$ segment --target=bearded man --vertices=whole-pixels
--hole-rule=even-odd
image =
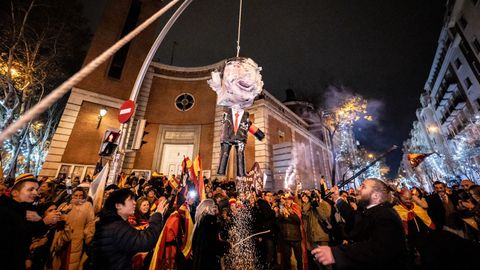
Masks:
[[[368,178],[363,182],[358,191],[357,200],[359,207],[355,214],[355,224],[350,236],[352,242],[347,245],[343,245],[334,247],[322,246],[315,248],[312,252],[316,261],[324,265],[329,265],[334,264],[335,269],[408,269],[407,263],[407,251],[404,231],[401,220],[396,212],[388,205],[391,198],[391,192],[389,188],[383,181],[373,178]],[[334,187],[334,198],[339,196],[338,188]]]

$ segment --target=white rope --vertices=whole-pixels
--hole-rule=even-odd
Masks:
[[[172,0],[172,1],[141,24],[132,31],[117,42],[99,56],[97,57],[54,90],[48,95],[23,115],[14,123],[8,126],[0,135],[0,144],[2,143],[12,135],[22,128],[25,124],[34,119],[46,110],[67,93],[71,88],[82,80],[92,72],[100,65],[107,60],[121,48],[144,30],[179,1],[180,0]]]
[[[239,57],[240,49],[240,44],[241,28],[242,12],[243,0],[240,0],[239,12],[238,25],[237,42],[237,50],[236,57]]]
[[[253,234],[249,236],[244,239],[241,240],[233,245],[232,244],[232,248],[234,248],[238,245],[255,236],[268,233],[270,232],[270,230],[266,230],[268,231],[265,231]]]

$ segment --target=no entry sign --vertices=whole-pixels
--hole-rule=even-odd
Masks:
[[[121,105],[118,117],[118,120],[120,123],[124,123],[128,121],[134,113],[135,107],[135,102],[131,100],[128,100]]]

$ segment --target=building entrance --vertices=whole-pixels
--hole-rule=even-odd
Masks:
[[[181,174],[182,166],[182,162],[184,157],[188,157],[193,161],[194,144],[164,144],[163,146],[161,166],[160,167],[160,172],[170,177],[173,174],[177,175]]]

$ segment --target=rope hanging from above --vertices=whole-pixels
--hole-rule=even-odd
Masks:
[[[237,50],[236,57],[239,57],[240,49],[240,44],[241,28],[242,12],[243,4],[243,0],[240,0],[239,12],[238,23],[237,43]]]

